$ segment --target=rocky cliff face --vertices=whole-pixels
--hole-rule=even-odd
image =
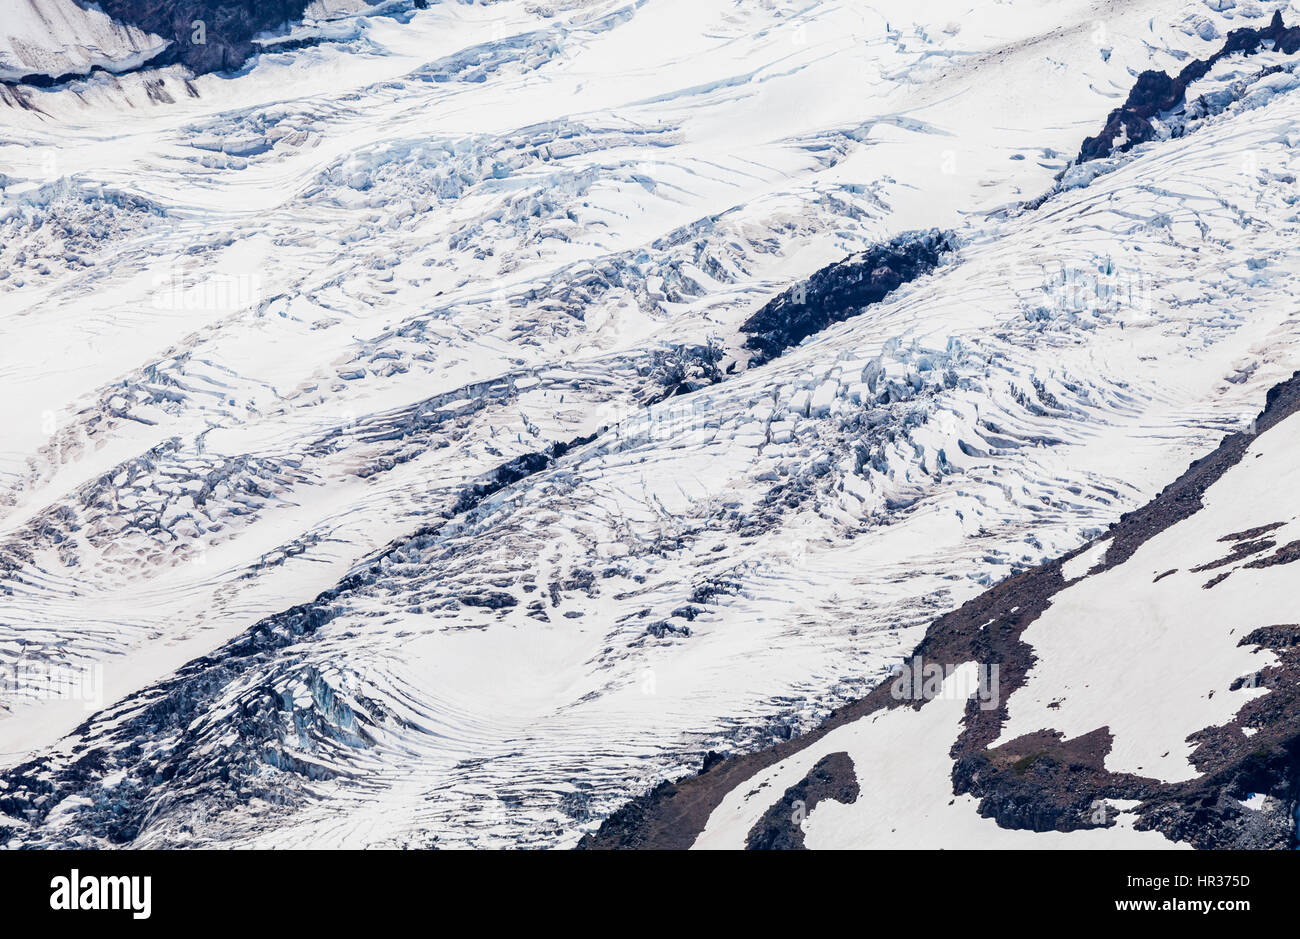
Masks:
[[[166,38],[172,42],[161,61],[183,63],[198,74],[237,68],[257,49],[251,38],[263,31],[271,30],[301,18],[311,0],[127,0],[99,0],[98,5],[115,20]],[[77,0],[85,7],[90,0]]]
[[[1177,108],[1184,102],[1188,86],[1206,75],[1221,60],[1236,53],[1253,54],[1268,46],[1287,55],[1300,51],[1300,26],[1286,27],[1280,12],[1276,12],[1269,26],[1259,29],[1246,27],[1230,32],[1221,50],[1206,59],[1193,60],[1174,77],[1157,70],[1146,70],[1139,75],[1124,105],[1111,112],[1103,129],[1098,135],[1085,139],[1078,157],[1079,163],[1106,157],[1117,151],[1125,152],[1138,144],[1155,139],[1158,131],[1152,121],[1159,115]]]
[[[766,362],[815,333],[861,312],[867,307],[880,302],[901,286],[931,271],[940,264],[944,256],[956,250],[956,242],[951,234],[934,231],[908,233],[824,268],[767,303],[742,324],[741,330],[746,336],[745,347],[755,352],[750,364]]]
[[[307,21],[322,21],[370,11],[393,11],[427,7],[425,0],[141,0],[11,0],[0,13],[0,81],[11,87],[23,85],[47,89],[100,70],[116,74],[181,63],[195,75],[238,69],[263,46],[254,37],[276,37]],[[279,41],[279,49],[303,43],[303,38]]]

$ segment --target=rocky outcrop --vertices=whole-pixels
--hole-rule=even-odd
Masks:
[[[745,346],[756,354],[750,359],[752,366],[767,362],[821,330],[859,314],[864,308],[883,300],[901,286],[935,269],[945,254],[957,250],[952,235],[936,230],[903,234],[888,242],[873,246],[866,251],[827,266],[772,300],[745,321],[740,330],[746,335]]]
[[[802,822],[819,803],[828,799],[850,805],[858,799],[859,788],[852,759],[846,752],[840,751],[824,756],[801,781],[787,789],[782,798],[772,805],[747,836],[747,848],[751,850],[805,850]]]
[[[1205,76],[1219,60],[1236,53],[1255,54],[1268,42],[1276,49],[1288,55],[1300,51],[1300,26],[1286,27],[1278,11],[1268,27],[1259,30],[1247,27],[1230,32],[1221,50],[1207,59],[1193,60],[1174,77],[1160,70],[1147,70],[1140,74],[1124,105],[1111,112],[1103,129],[1097,136],[1085,138],[1076,163],[1082,163],[1109,156],[1116,152],[1126,152],[1138,144],[1155,139],[1158,135],[1152,119],[1182,106],[1189,85]]]
[[[97,7],[123,27],[133,27],[168,40],[169,46],[146,65],[152,67],[180,63],[197,75],[240,68],[259,48],[252,38],[266,32],[273,32],[300,20],[313,0],[96,0],[74,0],[82,8]],[[410,5],[425,6],[423,0],[416,0]],[[376,6],[381,0],[364,0]]]
[[[171,0],[99,0],[98,5],[117,22],[132,25],[170,40],[172,45],[155,64],[183,63],[197,74],[238,68],[257,50],[251,38],[261,32],[279,27],[300,18],[311,0]]]
[[[1114,738],[1106,726],[1071,739],[1049,728],[997,743],[1008,718],[1007,701],[1026,682],[1036,654],[1021,636],[1072,582],[1064,573],[1066,563],[1096,545],[1092,545],[1009,578],[934,622],[912,655],[933,662],[997,664],[999,685],[996,709],[968,705],[963,730],[951,751],[953,793],[977,796],[980,814],[1007,828],[1040,832],[1106,828],[1115,824],[1112,799],[1138,802],[1136,829],[1156,831],[1197,848],[1285,848],[1295,845],[1300,754],[1300,626],[1284,624],[1254,630],[1236,642],[1273,652],[1274,663],[1238,681],[1270,692],[1252,699],[1228,723],[1202,729],[1187,739],[1197,745],[1190,758],[1199,775],[1178,783],[1109,770],[1104,766]],[[579,844],[581,848],[690,847],[724,797],[765,769],[820,741],[831,731],[883,709],[915,705],[891,693],[892,677],[864,697],[838,710],[814,731],[766,750],[729,757],[701,775],[663,784],[614,815]],[[1241,461],[1254,440],[1300,409],[1300,374],[1271,389],[1265,406],[1250,431],[1232,434],[1142,508],[1123,516],[1103,538],[1110,539],[1089,577],[1123,564],[1146,542],[1203,509],[1205,492]],[[771,807],[749,838],[749,846],[797,847],[795,839],[771,834],[786,829],[796,789],[833,785],[814,772]],[[1282,550],[1270,555],[1270,566],[1300,560],[1300,553]],[[1260,810],[1248,808],[1242,801],[1254,795],[1266,797]],[[1256,529],[1227,536],[1245,539],[1263,533]],[[1164,667],[1154,661],[1135,664],[1135,669]]]

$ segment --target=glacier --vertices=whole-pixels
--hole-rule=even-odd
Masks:
[[[1277,48],[1218,60],[1141,144],[1079,164],[1073,156],[1147,69],[1172,73],[1218,52],[1230,30],[1299,20],[1288,4],[1142,0],[1104,13],[1085,2],[988,4],[977,17],[947,0],[877,3],[569,0],[324,5],[270,36],[239,66],[210,72],[182,60],[153,62],[158,36],[67,18],[86,48],[15,18],[0,68],[0,674],[12,677],[0,707],[0,837],[7,846],[569,847],[659,781],[695,772],[707,753],[745,753],[797,737],[869,690],[910,654],[930,624],[998,583],[1092,541],[1258,412],[1266,392],[1296,371],[1296,58]],[[868,296],[820,288],[919,242],[943,248]],[[950,785],[943,763],[961,710],[932,707],[930,788]],[[34,692],[21,676],[95,674],[93,694]],[[816,315],[786,336],[759,328],[801,307]],[[963,803],[959,832],[990,826]]]

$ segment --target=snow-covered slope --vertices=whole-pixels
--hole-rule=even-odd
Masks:
[[[0,724],[9,843],[322,845],[571,844],[632,795],[695,766],[708,749],[752,749],[813,726],[834,706],[858,697],[912,649],[929,623],[1007,576],[1074,548],[1151,495],[1228,430],[1245,426],[1269,387],[1296,368],[1295,60],[1271,50],[1222,60],[1199,86],[1215,104],[1162,138],[1056,178],[1143,71],[1213,54],[1234,26],[1265,26],[1276,4],[1004,2],[971,14],[951,3],[637,2],[438,4],[396,15],[348,16],[306,41],[261,54],[237,75],[195,75],[182,65],[0,92],[0,390],[0,661],[13,676]],[[872,268],[881,244],[933,226],[946,248],[877,303],[828,311],[805,341],[754,363],[753,316],[842,295],[817,278]],[[56,695],[50,677],[85,679]]]
[[[56,77],[75,73],[84,74],[97,67],[113,71],[123,71],[137,66],[161,53],[168,44],[165,39],[131,24],[116,21],[96,5],[69,0],[6,0],[0,11],[0,82],[38,76]]]
[[[0,7],[0,83],[50,85],[69,84],[95,70],[121,75],[141,67],[180,63],[189,75],[234,71],[264,50],[284,49],[358,35],[357,15],[405,17],[414,9],[426,5],[424,0],[140,0],[6,0]],[[12,98],[22,100],[22,88],[0,86]]]
[[[1297,798],[1297,628],[1292,597],[1300,581],[1300,497],[1300,377],[1299,373],[1270,394],[1268,407],[1245,432],[1232,435],[1145,506],[1085,548],[1007,581],[936,622],[897,673],[808,735],[759,754],[707,761],[704,774],[656,791],[613,816],[589,846],[664,846],[692,840],[698,848],[1067,847],[1294,847]]]

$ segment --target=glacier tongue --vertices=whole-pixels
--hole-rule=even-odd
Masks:
[[[630,795],[696,766],[705,751],[746,749],[797,733],[886,673],[931,620],[1002,577],[1073,548],[1148,497],[1200,451],[1256,412],[1263,390],[1294,369],[1296,96],[1273,76],[1211,74],[1225,97],[1186,128],[1071,176],[1064,160],[1138,73],[1218,47],[1179,2],[1132,3],[1098,36],[1089,3],[1001,3],[981,23],[940,2],[844,5],[650,0],[638,3],[436,5],[399,17],[358,14],[324,40],[267,51],[236,76],[195,76],[176,66],[2,96],[0,259],[3,437],[0,446],[0,662],[11,676],[102,670],[96,697],[19,693],[2,701],[0,744],[10,844],[569,845]],[[746,321],[816,272],[915,228],[951,230],[951,252],[861,311],[853,302],[747,369]]]

